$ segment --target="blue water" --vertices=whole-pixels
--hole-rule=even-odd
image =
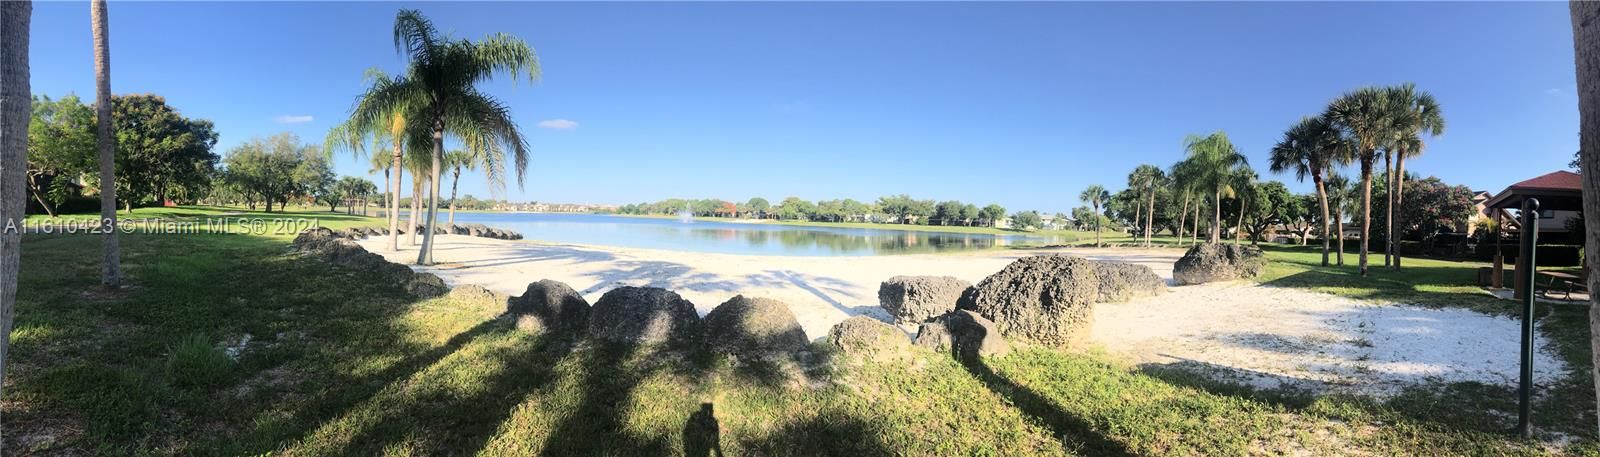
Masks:
[[[767,223],[743,223],[698,221],[686,222],[675,219],[647,218],[582,214],[522,213],[456,213],[456,223],[478,223],[520,232],[529,240],[639,248],[750,255],[832,256],[854,256],[933,252],[988,248],[995,246],[1049,243],[1049,238],[1020,235],[999,235],[876,229],[796,226]]]

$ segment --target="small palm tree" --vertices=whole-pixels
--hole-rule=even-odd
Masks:
[[[1243,222],[1245,214],[1250,211],[1249,203],[1254,198],[1258,177],[1257,173],[1247,165],[1241,164],[1230,170],[1228,181],[1239,209],[1236,219],[1234,241],[1236,245],[1241,243],[1241,239],[1244,235]]]
[[[1332,217],[1335,232],[1337,236],[1336,265],[1344,266],[1343,257],[1345,241],[1344,234],[1344,215],[1359,212],[1358,198],[1354,197],[1356,190],[1348,178],[1341,174],[1330,172],[1324,183],[1327,194],[1329,209],[1333,212]]]
[[[452,150],[446,154],[445,161],[452,174],[452,182],[449,209],[449,223],[453,225],[456,208],[457,191],[460,175],[463,169],[471,171],[483,168],[490,185],[491,191],[503,188],[503,152],[490,145],[490,149],[475,148]]]
[[[1400,267],[1400,260],[1398,240],[1401,234],[1403,214],[1394,212],[1394,208],[1402,207],[1406,159],[1420,155],[1423,149],[1422,135],[1437,136],[1444,133],[1445,123],[1440,106],[1431,94],[1425,91],[1418,91],[1413,83],[1407,83],[1388,88],[1388,95],[1396,109],[1391,141],[1387,147],[1395,158],[1395,171],[1390,176],[1389,209],[1391,219],[1388,238],[1392,246],[1393,257],[1392,267],[1397,271]]]
[[[1270,150],[1269,169],[1277,174],[1292,170],[1298,180],[1303,182],[1307,176],[1311,177],[1318,197],[1321,213],[1322,265],[1326,267],[1329,263],[1330,237],[1330,213],[1328,192],[1325,186],[1325,176],[1332,172],[1334,167],[1346,164],[1352,159],[1353,149],[1340,132],[1327,119],[1320,117],[1306,117],[1284,133],[1284,137]]]
[[[1213,216],[1211,227],[1210,242],[1214,243],[1220,241],[1222,223],[1220,202],[1224,198],[1232,198],[1234,191],[1230,177],[1232,172],[1238,167],[1248,165],[1247,160],[1230,141],[1224,132],[1219,131],[1207,136],[1190,135],[1185,141],[1185,148],[1188,155],[1185,160],[1196,188],[1212,194]]]
[[[1371,188],[1374,164],[1380,149],[1391,135],[1395,111],[1388,92],[1381,88],[1366,87],[1345,94],[1333,101],[1323,115],[1353,141],[1355,148],[1355,157],[1360,164],[1361,182],[1361,246],[1359,250],[1358,271],[1364,277],[1367,273],[1369,243],[1371,232]]]
[[[1185,228],[1189,213],[1190,201],[1196,194],[1195,190],[1196,182],[1193,164],[1186,160],[1174,164],[1170,169],[1168,182],[1171,190],[1175,196],[1182,198],[1179,215],[1179,222],[1177,234],[1179,247],[1183,245]],[[1193,221],[1193,231],[1198,233],[1198,212],[1199,202],[1195,202],[1196,216]]]
[[[1143,213],[1145,223],[1143,227],[1144,235],[1144,245],[1148,246],[1151,241],[1151,232],[1153,228],[1154,210],[1156,197],[1159,191],[1163,186],[1166,177],[1164,172],[1156,165],[1142,164],[1135,168],[1129,176],[1129,189],[1134,190],[1141,200],[1136,206],[1135,226],[1138,226],[1140,213]],[[1143,211],[1146,206],[1148,211]],[[1143,205],[1146,201],[1148,205]]]
[[[1090,205],[1093,209],[1093,215],[1095,219],[1096,243],[1097,248],[1101,246],[1101,218],[1100,207],[1111,198],[1110,193],[1102,186],[1097,184],[1091,185],[1082,192],[1079,197],[1082,202]]]
[[[536,81],[541,69],[534,50],[520,39],[504,34],[496,34],[478,41],[455,39],[442,34],[419,11],[406,9],[397,14],[394,27],[394,42],[398,50],[408,58],[406,75],[378,80],[359,100],[351,115],[351,124],[357,126],[378,125],[396,112],[412,113],[407,130],[408,144],[421,144],[431,139],[427,217],[423,243],[418,255],[417,264],[432,264],[433,235],[438,207],[440,177],[444,159],[444,137],[448,131],[470,147],[488,148],[492,144],[513,154],[519,183],[524,178],[528,154],[527,143],[512,117],[509,108],[493,97],[478,90],[476,84],[502,72]]]

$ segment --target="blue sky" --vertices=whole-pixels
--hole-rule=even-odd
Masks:
[[[1118,190],[1137,163],[1169,165],[1181,158],[1184,135],[1224,129],[1264,175],[1267,150],[1300,116],[1315,114],[1334,96],[1359,86],[1414,81],[1441,101],[1449,126],[1408,169],[1486,191],[1566,166],[1577,146],[1577,111],[1570,25],[1566,3],[1249,4],[965,3],[147,3],[111,2],[110,17],[114,93],[160,93],[187,116],[212,119],[221,135],[218,154],[249,138],[289,130],[314,143],[347,114],[367,68],[404,69],[390,39],[394,14],[401,7],[418,7],[443,30],[468,39],[503,31],[526,39],[540,54],[545,76],[535,85],[500,79],[483,86],[509,104],[534,149],[525,185],[511,184],[502,199],[625,204],[667,198],[873,198],[894,193],[1052,211],[1069,211],[1082,187],[1096,182]],[[87,4],[45,2],[34,7],[33,91],[54,96],[74,92],[92,99],[93,79]],[[345,154],[336,159],[341,174],[366,174],[365,162]],[[489,195],[482,178],[463,179],[463,193]],[[1277,175],[1301,192],[1311,187]]]

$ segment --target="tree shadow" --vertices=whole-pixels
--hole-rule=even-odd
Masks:
[[[1022,412],[1049,427],[1060,440],[1075,445],[1078,450],[1087,455],[1110,456],[1129,456],[1133,455],[1125,445],[1109,438],[1084,419],[1063,411],[1049,398],[1014,382],[990,368],[981,357],[972,352],[958,351],[954,354],[960,364],[991,391],[1005,398]]]

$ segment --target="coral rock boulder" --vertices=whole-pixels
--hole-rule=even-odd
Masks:
[[[950,276],[895,276],[881,283],[878,293],[880,306],[896,319],[897,323],[919,323],[955,310],[961,297],[972,284]]]
[[[592,336],[598,339],[611,342],[647,346],[688,341],[698,338],[701,324],[700,318],[692,303],[673,292],[661,288],[624,286],[609,291],[598,300],[590,311],[589,330]]]
[[[706,343],[712,351],[722,354],[730,354],[743,357],[753,357],[804,350],[809,345],[806,335],[787,305],[779,301],[765,298],[749,298],[739,295],[720,305],[705,316],[704,321]]]
[[[1229,244],[1210,243],[1196,246],[1190,249],[1174,264],[1173,279],[1178,284],[1183,285],[1251,278],[1260,274],[1265,268],[1267,261],[1261,250],[1255,247]]]
[[[1094,263],[1082,258],[1060,255],[1046,255],[1021,258],[977,284],[962,301],[961,308],[972,311],[994,322],[999,331],[1010,340],[1057,346],[1076,344],[1086,335],[1092,320],[1092,306],[1099,298],[1099,282]]]
[[[585,329],[589,322],[591,307],[577,292],[565,283],[546,279],[529,284],[522,295],[508,299],[506,303],[506,315],[515,321],[517,328],[532,333],[539,333],[547,331],[572,331]]]

